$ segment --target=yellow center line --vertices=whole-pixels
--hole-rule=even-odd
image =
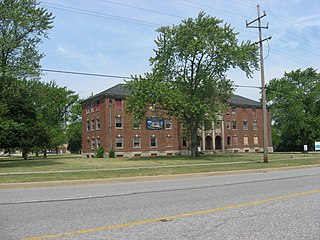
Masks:
[[[320,189],[316,190],[287,195],[278,197],[272,198],[256,201],[240,204],[211,209],[207,210],[188,213],[160,218],[149,219],[141,221],[125,223],[100,227],[96,228],[86,229],[70,232],[61,233],[35,237],[28,238],[24,238],[21,240],[38,240],[47,239],[65,236],[72,235],[81,234],[112,229],[128,227],[150,223],[169,220],[182,218],[205,214],[239,208],[253,205],[257,205],[270,202],[277,201],[285,199],[307,195],[318,193],[320,193]]]

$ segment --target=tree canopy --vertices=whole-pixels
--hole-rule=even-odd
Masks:
[[[155,56],[149,59],[153,70],[143,76],[135,76],[132,81],[127,82],[132,93],[128,98],[127,110],[132,113],[135,120],[143,118],[148,112],[150,105],[157,111],[176,118],[182,124],[191,142],[191,153],[193,157],[197,156],[197,138],[198,130],[203,126],[212,128],[212,122],[216,121],[217,114],[224,109],[232,94],[233,84],[231,80],[227,78],[226,74],[229,69],[238,67],[250,77],[253,70],[258,68],[258,58],[257,47],[248,41],[239,44],[232,26],[223,23],[223,21],[200,12],[196,19],[188,18],[178,25],[170,27],[161,27],[157,30],[159,35],[155,42],[157,47],[155,51]]]
[[[4,75],[17,78],[37,78],[39,74],[40,59],[45,55],[38,51],[37,46],[41,40],[42,37],[47,37],[47,31],[52,28],[53,18],[52,14],[45,9],[39,6],[39,2],[35,0],[2,0],[0,3],[0,76]]]
[[[284,74],[283,78],[275,78],[270,81],[267,87],[267,99],[271,108],[274,132],[279,143],[275,146],[275,150],[282,151],[303,150],[303,145],[308,145],[308,149],[313,149],[315,141],[320,141],[320,130],[319,126],[320,118],[320,75],[314,68],[308,68],[304,70],[298,69]]]
[[[47,149],[56,149],[59,145],[67,142],[66,130],[71,118],[70,113],[75,104],[79,101],[78,95],[64,87],[60,87],[53,81],[49,83],[44,83],[39,80],[40,71],[39,73],[40,61],[44,54],[39,52],[38,46],[42,39],[48,37],[48,30],[53,27],[53,21],[54,17],[46,9],[39,6],[39,1],[35,0],[1,0],[0,5],[0,109],[0,148],[11,149],[20,149],[25,159],[30,151],[43,151],[45,158]]]

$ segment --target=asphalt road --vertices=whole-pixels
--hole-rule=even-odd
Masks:
[[[4,240],[15,239],[106,239],[153,239],[269,239],[320,239],[320,167],[306,169],[233,175],[203,177],[173,180],[160,180],[144,182],[86,185],[20,189],[0,189],[0,239]]]

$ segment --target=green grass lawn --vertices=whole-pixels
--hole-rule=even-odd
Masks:
[[[249,154],[225,154],[203,155],[196,159],[184,156],[164,157],[119,158],[82,158],[78,155],[49,155],[47,159],[32,156],[27,160],[15,157],[0,157],[0,174],[7,173],[31,172],[33,174],[20,174],[0,175],[0,183],[34,182],[68,180],[93,179],[118,178],[121,177],[146,176],[208,172],[250,169],[257,169],[281,167],[316,164],[320,164],[320,156],[315,154],[277,154],[275,153],[269,154],[269,164],[261,163],[263,154],[251,153]],[[55,171],[63,171],[65,170],[83,170],[79,172],[60,173]],[[217,163],[225,163],[223,165]]]

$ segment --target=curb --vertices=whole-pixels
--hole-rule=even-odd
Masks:
[[[320,164],[316,164],[312,165],[307,165],[287,167],[277,168],[252,169],[244,170],[224,171],[216,172],[194,173],[185,174],[167,175],[148,176],[130,177],[119,178],[99,179],[72,180],[59,181],[41,182],[15,183],[8,183],[0,184],[0,189],[27,188],[54,187],[65,186],[83,185],[102,184],[113,184],[133,182],[138,182],[151,181],[164,180],[185,179],[189,178],[206,177],[210,176],[233,175],[239,174],[260,173],[265,173],[279,171],[288,170],[303,169],[307,168],[320,167]]]

